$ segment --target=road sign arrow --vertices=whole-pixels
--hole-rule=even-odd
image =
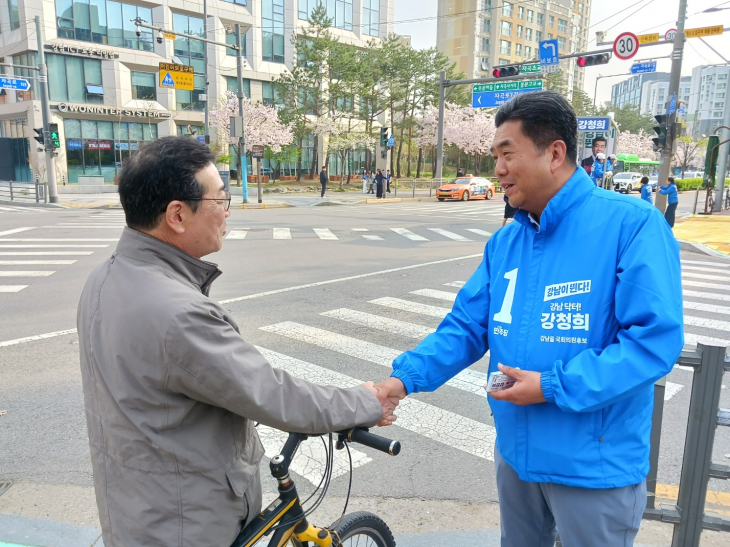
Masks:
[[[481,98],[482,98],[480,94],[477,99],[478,104],[482,105],[481,104]]]
[[[542,44],[542,47],[546,49],[549,48],[553,49],[552,50],[551,56],[554,56],[556,53],[556,49],[554,44],[547,42]]]

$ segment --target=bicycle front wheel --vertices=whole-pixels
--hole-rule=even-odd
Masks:
[[[360,511],[346,515],[334,530],[340,538],[340,543],[335,547],[395,547],[395,541],[391,532],[385,522],[376,515],[368,512]]]

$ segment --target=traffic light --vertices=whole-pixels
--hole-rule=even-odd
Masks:
[[[652,139],[654,144],[653,146],[653,150],[656,151],[662,150],[666,148],[668,135],[667,122],[667,115],[656,115],[655,119],[659,126],[654,126],[653,128],[657,135],[658,136]]]
[[[494,69],[492,73],[494,78],[499,78],[516,76],[520,74],[521,70],[521,65],[504,65]]]
[[[49,136],[52,148],[60,148],[60,139],[58,127],[58,123],[50,123],[49,126]]]
[[[388,133],[388,127],[381,127],[380,130],[380,143],[382,147],[387,147],[388,142],[389,138]]]
[[[719,137],[714,135],[708,137],[708,141],[705,158],[705,180],[709,183],[711,188],[714,185],[719,154],[718,153]]]
[[[599,65],[606,64],[610,61],[611,57],[610,53],[605,53],[601,54],[593,55],[588,56],[578,57],[576,61],[578,67],[584,68],[583,67]]]
[[[43,128],[34,128],[34,132],[38,135],[33,138],[42,145],[44,144],[44,133]]]

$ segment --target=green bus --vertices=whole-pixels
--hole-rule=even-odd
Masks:
[[[657,171],[660,164],[660,162],[646,159],[641,159],[637,154],[627,154],[619,153],[617,156],[617,164],[614,168],[614,173],[625,172],[639,172],[643,175],[650,176]]]

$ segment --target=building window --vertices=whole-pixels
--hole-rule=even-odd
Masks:
[[[578,11],[582,13],[584,10],[584,5],[583,3],[579,3]]]
[[[235,32],[230,34],[226,34],[226,43],[235,47],[236,43],[236,39]],[[242,32],[240,37],[242,49],[243,49],[242,54],[245,57],[247,53],[246,46],[246,33]],[[233,56],[237,56],[237,50],[230,48],[226,48],[226,55]]]
[[[86,1],[56,0],[57,30],[58,37],[147,51],[153,51],[153,39],[152,32],[147,29],[141,28],[141,36],[137,36],[136,27],[131,20],[140,17],[151,24],[153,23],[151,9],[107,0],[92,0]]]
[[[549,15],[548,22],[549,20],[549,27],[552,28],[555,26],[555,18],[553,15]]]
[[[484,9],[485,11],[489,11],[492,9],[492,5],[491,0],[484,0]]]
[[[191,137],[205,134],[204,127],[205,126],[188,124],[190,125],[177,124],[177,136],[189,136]]]
[[[714,112],[713,115],[714,118],[719,118],[723,116],[723,112],[721,111],[719,112]]]
[[[502,15],[505,17],[513,17],[513,4],[509,2],[505,1],[504,1],[502,5]]]
[[[506,21],[502,21],[501,26],[501,34],[507,36],[511,36],[512,32],[512,23]]]
[[[535,34],[535,41],[538,42],[542,41],[542,32],[540,31],[536,31]]]
[[[558,23],[558,32],[562,33],[566,33],[568,32],[567,25],[567,21],[559,18]]]
[[[555,37],[553,35],[552,33],[548,33],[548,39],[551,40]]]
[[[132,94],[132,98],[136,100],[156,101],[156,74],[150,73],[131,71]]]
[[[379,36],[379,0],[363,0],[363,33],[372,36]]]
[[[284,63],[284,43],[285,39],[284,30],[284,7],[283,0],[262,0],[262,57],[264,61],[280,63]]]
[[[532,57],[532,48],[529,46],[525,46],[525,56],[528,60],[529,59]]]
[[[533,31],[531,28],[527,28],[526,31],[526,40],[532,40]]]
[[[246,0],[223,0],[230,3],[233,3],[243,5],[247,5]]]
[[[178,37],[174,42],[174,54],[180,58],[182,64],[193,67],[194,73],[194,87],[193,91],[176,89],[176,110],[204,111],[205,104],[199,100],[199,96],[205,93],[205,85],[204,42]],[[204,37],[203,20],[199,18],[173,13],[173,27],[176,31],[193,36]]]
[[[559,50],[564,51],[566,48],[566,40],[564,37],[560,36],[558,36],[557,41]]]
[[[101,71],[101,60],[51,54],[47,54],[46,59],[48,67],[48,77],[50,96],[51,101],[82,103],[103,103],[103,93]]]
[[[725,93],[717,93],[715,96],[716,99],[724,99],[725,97]]]
[[[544,14],[542,13],[537,13],[537,22],[538,26],[543,27],[544,25]]]
[[[238,96],[238,81],[236,77],[231,77],[225,76],[227,90]],[[250,91],[250,80],[243,78],[243,86],[244,96],[250,99],[251,94]]]
[[[714,108],[717,109],[722,109],[724,108],[724,104],[721,102],[718,102],[714,103]]]
[[[138,123],[69,119],[64,119],[64,126],[66,153],[69,182],[78,183],[78,176],[103,176],[106,182],[113,182],[115,176],[122,165],[139,146],[143,142],[158,139],[157,125],[153,123]]]
[[[8,4],[10,20],[10,26],[11,30],[18,29],[20,26],[19,12],[18,5],[18,0],[8,0]]]
[[[716,89],[718,90],[722,89],[726,89],[727,84],[726,83],[718,84],[720,83],[716,84]]]
[[[726,80],[728,76],[727,74],[718,74],[718,80]]]
[[[35,77],[37,75],[37,71],[29,69],[14,68],[13,70],[14,76],[24,78],[26,76],[30,86],[30,89],[26,91],[16,91],[16,101],[20,102],[32,100],[36,97],[33,92]],[[14,65],[33,66],[37,66],[36,53],[34,52],[29,52],[24,54],[11,57]]]
[[[502,65],[506,65],[510,64],[510,61],[507,59],[500,58],[499,60],[499,64]]]
[[[489,19],[484,19],[483,24],[483,32],[488,33],[492,32],[491,31],[491,20]]]
[[[500,40],[500,54],[510,55],[511,53],[511,42],[503,40]]]
[[[528,22],[532,23],[534,20],[534,11],[532,10],[528,10],[527,13],[527,22]]]
[[[299,0],[298,4],[299,8],[298,15],[299,19],[304,20],[308,20],[315,8],[321,3],[326,7],[328,17],[332,21],[331,26],[346,30],[352,30],[352,23],[353,5],[352,0],[331,0],[324,2],[321,0]],[[376,5],[375,10],[380,9]]]
[[[482,51],[487,52],[489,52],[490,48],[490,43],[489,39],[485,38],[483,38],[482,41]]]
[[[518,25],[517,28],[517,36],[518,38],[522,38],[523,36],[524,27],[522,25]]]
[[[522,55],[522,44],[517,43],[516,45],[515,43],[515,55],[520,56]]]
[[[520,19],[524,19],[524,7],[520,6],[518,8],[518,18]]]

